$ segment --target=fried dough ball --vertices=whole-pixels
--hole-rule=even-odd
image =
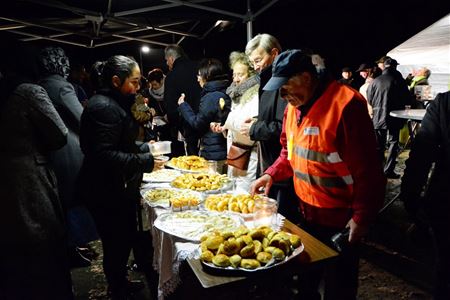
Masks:
[[[267,252],[259,252],[256,257],[256,259],[260,262],[264,264],[267,264],[272,258],[272,254]]]
[[[248,245],[252,243],[253,241],[253,240],[250,235],[246,234],[247,235],[243,235],[242,238],[246,245]]]
[[[243,258],[240,265],[242,268],[249,269],[255,269],[261,267],[261,265],[259,261],[255,259],[247,259]]]
[[[284,260],[286,256],[284,252],[280,249],[279,248],[275,248],[272,253],[273,258],[276,260]]]
[[[255,254],[255,247],[254,243],[251,243],[241,249],[240,252],[241,257],[245,258],[249,258],[254,256]]]
[[[290,239],[291,245],[295,248],[297,248],[302,244],[301,239],[299,236],[295,235],[291,235],[289,241]]]
[[[211,251],[207,250],[205,251],[203,251],[200,256],[200,259],[205,262],[212,262],[214,255]]]
[[[232,266],[235,268],[239,267],[241,263],[242,257],[237,254],[234,255],[229,258],[231,265]]]
[[[224,239],[226,240],[232,237],[234,237],[234,236],[233,232],[229,231],[225,231],[227,232],[222,232],[221,234]]]
[[[265,237],[262,241],[262,245],[264,249],[269,246],[269,239]]]
[[[226,267],[230,266],[230,262],[229,257],[224,254],[217,254],[219,255],[215,255],[212,259],[212,263],[217,266],[222,267]]]
[[[258,240],[262,241],[262,240],[265,236],[264,231],[260,229],[254,229],[250,231],[249,234],[253,240]]]
[[[234,240],[230,241],[226,241],[221,244],[219,248],[218,253],[222,253],[228,256],[230,256],[239,253],[240,248],[238,243]]]
[[[264,248],[264,252],[267,252],[272,254],[275,249],[276,249],[278,248],[271,246],[266,247]]]
[[[235,231],[234,236],[237,238],[243,235],[246,235],[249,231],[249,229],[245,227],[240,227],[239,229]]]
[[[209,250],[208,249],[206,244],[204,241],[200,243],[200,248],[202,252]]]
[[[236,242],[238,243],[240,249],[241,248],[242,248],[246,246],[246,244],[243,238],[241,237],[243,236],[236,238]]]
[[[205,241],[205,243],[207,247],[207,249],[212,250],[216,250],[218,249],[220,245],[224,240],[222,236],[209,236]]]
[[[256,255],[263,250],[262,243],[260,241],[256,240],[253,241],[253,242],[255,246],[254,249],[255,249],[254,252]]]

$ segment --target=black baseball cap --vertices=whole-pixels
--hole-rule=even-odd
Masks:
[[[288,50],[284,52],[277,56],[273,64],[272,69],[272,76],[265,86],[264,86],[263,90],[276,90],[286,83],[289,79],[295,75],[306,71],[317,75],[316,69],[311,60],[311,56],[307,55],[304,51],[295,49],[296,50]]]

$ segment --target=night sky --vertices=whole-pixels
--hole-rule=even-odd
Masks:
[[[450,6],[447,1],[395,1],[391,0],[367,1],[360,0],[336,1],[316,0],[312,1],[292,0],[281,0],[257,17],[253,24],[253,34],[265,32],[276,36],[284,49],[309,48],[323,56],[329,69],[339,77],[341,67],[348,66],[354,69],[362,62],[373,62],[393,48],[418,32],[424,29],[450,12]],[[246,25],[237,21],[232,27],[222,32],[214,31],[203,40],[187,38],[181,44],[191,58],[216,57],[227,63],[229,52],[236,50],[244,50],[246,42]],[[118,54],[132,55],[139,61],[139,49],[142,44],[137,42],[130,42],[106,47],[87,49],[61,44],[56,44],[64,48],[74,63],[82,63],[88,66],[97,60],[103,60],[111,55]],[[152,46],[152,52],[142,57],[145,73],[154,66],[166,68],[161,47]],[[19,36],[0,31],[0,36],[3,40],[0,50],[3,54],[8,45],[15,45],[11,40]],[[48,45],[56,45],[48,40],[34,43],[37,48]],[[230,3],[245,0],[229,0]]]

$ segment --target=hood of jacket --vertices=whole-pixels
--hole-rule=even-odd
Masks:
[[[201,93],[202,98],[205,94],[212,92],[219,91],[225,93],[226,89],[229,85],[229,81],[227,80],[215,80],[217,81],[212,81],[206,82]]]

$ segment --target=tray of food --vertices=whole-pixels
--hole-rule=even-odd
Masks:
[[[204,203],[205,209],[213,211],[230,211],[236,213],[242,214],[245,216],[250,215],[254,212],[255,204],[255,200],[262,197],[261,195],[254,195],[252,196],[248,194],[229,194],[220,194],[210,195],[206,198]]]
[[[226,175],[206,173],[186,173],[181,175],[176,178],[171,182],[171,186],[176,188],[183,189],[188,189],[201,192],[208,193],[218,193],[222,191],[227,190],[232,188],[232,182]]]
[[[208,163],[205,158],[193,155],[185,156],[175,157],[168,161],[165,165],[166,167],[184,172],[195,173],[208,172]]]
[[[193,191],[185,191],[177,189],[171,188],[156,188],[152,189],[146,190],[141,190],[141,194],[144,200],[148,204],[153,207],[159,207],[168,208],[172,206],[176,209],[180,208],[197,207],[202,201],[202,197],[200,193]]]
[[[254,229],[250,229],[243,227],[233,232],[227,232],[223,231],[220,233],[215,232],[205,235],[201,239],[201,243],[199,248],[201,264],[204,270],[209,273],[221,275],[246,275],[253,272],[258,272],[268,270],[281,265],[287,262],[297,256],[305,249],[299,236],[283,231],[274,231],[269,227],[263,226]]]
[[[154,221],[154,226],[163,231],[170,234],[183,239],[195,242],[199,242],[201,237],[206,234],[218,231],[233,231],[240,227],[244,222],[241,218],[235,215],[229,215],[206,211],[191,210],[191,211],[174,212],[162,214]]]
[[[143,181],[146,182],[162,183],[166,182],[170,182],[174,180],[177,177],[181,175],[181,172],[177,170],[171,169],[159,169],[161,170],[157,170],[150,173],[144,173],[143,176]]]

